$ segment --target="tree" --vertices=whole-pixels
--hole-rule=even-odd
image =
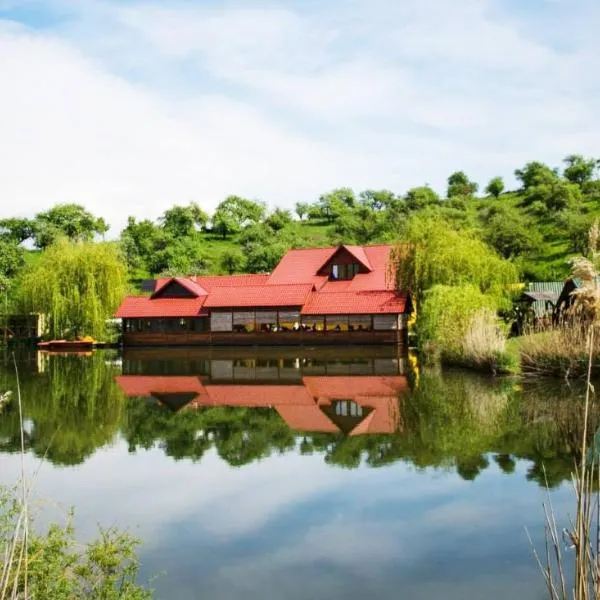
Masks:
[[[405,197],[406,205],[409,210],[415,211],[420,210],[428,206],[436,205],[440,204],[440,198],[432,188],[426,185],[427,186],[416,187],[408,190]]]
[[[47,248],[37,263],[24,274],[20,287],[21,299],[24,310],[47,315],[48,332],[55,337],[74,337],[85,334],[101,340],[107,333],[107,320],[113,316],[125,294],[127,285],[127,270],[118,246],[113,243],[73,243],[63,240]]]
[[[9,240],[0,238],[0,275],[8,279],[13,279],[25,264],[25,253],[23,249],[14,242]]]
[[[457,171],[450,175],[448,179],[447,197],[450,198],[458,196],[471,197],[478,191],[478,184],[469,180],[466,174],[462,171]]]
[[[34,232],[34,224],[32,220],[24,218],[7,218],[0,220],[0,236],[8,238],[19,244],[31,238]]]
[[[229,196],[218,205],[212,220],[213,230],[221,235],[224,239],[233,234],[238,232],[244,227],[250,224],[259,222],[264,219],[266,207],[263,203],[256,202],[236,196]]]
[[[291,224],[293,220],[291,212],[287,210],[279,208],[276,208],[267,218],[265,222],[269,226],[276,231],[280,230]]]
[[[504,190],[504,180],[500,177],[493,177],[490,181],[486,187],[485,192],[497,199]]]
[[[362,245],[374,242],[381,237],[386,229],[387,221],[385,213],[376,210],[365,204],[356,206],[353,211],[346,211],[338,216],[332,226],[330,237],[331,241],[335,244],[344,243],[354,243]]]
[[[565,178],[572,183],[578,184],[580,185],[592,180],[595,172],[598,167],[600,167],[600,160],[592,158],[587,159],[578,154],[573,154],[566,157],[563,161],[567,166],[565,168],[563,173]]]
[[[149,220],[136,221],[135,217],[129,216],[127,225],[121,234],[121,244],[128,266],[132,269],[138,269],[147,271],[151,273],[157,273],[161,271],[163,264],[157,272],[153,270],[157,259],[156,255],[167,248],[172,238],[169,234]]]
[[[56,241],[62,235],[72,241],[91,241],[95,234],[105,235],[109,228],[103,218],[96,217],[79,204],[58,204],[46,212],[38,213],[34,219],[33,232],[35,245],[39,248],[45,248]]]
[[[475,286],[484,294],[491,294],[502,298],[506,296],[507,285],[519,280],[517,270],[513,264],[500,257],[469,229],[456,230],[439,216],[428,214],[416,214],[409,219],[403,238],[403,244],[398,246],[395,253],[397,269],[397,287],[401,290],[411,290],[419,305],[428,289],[437,284],[452,286],[471,284]]]
[[[392,207],[397,201],[397,199],[394,193],[388,190],[366,190],[359,193],[360,203],[366,205],[372,209],[377,211]]]
[[[299,202],[295,204],[295,211],[298,216],[300,220],[303,220],[304,216],[308,215],[310,207],[309,203]]]
[[[191,203],[186,206],[174,206],[163,213],[160,220],[163,228],[166,232],[176,237],[192,235],[197,229],[205,227],[209,220],[208,214],[204,211],[195,203]]]
[[[528,188],[525,193],[523,203],[524,206],[532,206],[538,203],[542,204],[546,207],[547,211],[559,211],[569,208],[576,207],[580,202],[582,198],[580,187],[578,185],[556,179],[547,183],[535,185]]]
[[[487,242],[503,257],[509,259],[539,251],[542,245],[542,237],[536,228],[534,223],[530,223],[515,211],[503,210],[494,213],[487,221],[484,235]]]
[[[536,161],[527,163],[522,169],[516,169],[514,172],[516,178],[521,181],[523,190],[527,190],[532,187],[545,184],[550,184],[556,181],[558,178],[557,172],[543,163]]]
[[[221,255],[219,261],[220,267],[229,274],[231,274],[242,271],[244,269],[245,261],[245,256],[239,249],[235,248],[231,249],[226,249]]]
[[[322,217],[331,223],[342,213],[355,205],[356,199],[355,195],[352,189],[343,187],[335,189],[320,196],[318,204]]]

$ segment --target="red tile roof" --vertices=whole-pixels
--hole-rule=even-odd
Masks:
[[[320,398],[341,399],[358,397],[381,396],[389,396],[406,390],[408,386],[408,380],[403,376],[305,376],[302,381],[313,397]]]
[[[379,291],[373,292],[357,292],[350,291],[333,293],[319,292],[313,292],[301,310],[302,315],[367,314],[388,313],[393,314],[404,313],[406,308],[406,297],[398,295],[394,292]]]
[[[268,285],[274,285],[296,283],[312,283],[318,286],[326,281],[328,277],[316,275],[318,271],[337,250],[337,248],[328,248],[304,249],[296,249],[288,251],[273,271],[267,282]]]
[[[271,275],[194,276],[187,278],[162,278],[158,280],[152,299],[134,297],[126,298],[117,313],[116,317],[188,317],[204,315],[209,308],[301,307],[304,315],[340,314],[404,313],[406,306],[406,298],[395,294],[394,270],[390,260],[392,249],[390,245],[370,246],[342,246],[338,248],[326,248],[291,250],[284,256]],[[348,251],[371,272],[357,274],[351,281],[330,281],[327,276],[317,274],[338,251]],[[198,299],[172,298],[163,298],[160,291],[174,280],[196,295]]]
[[[266,283],[269,278],[269,274],[239,274],[235,275],[207,276],[199,276],[190,278],[209,291],[216,287],[228,287],[253,286],[262,285]]]
[[[213,288],[204,306],[208,308],[241,307],[255,307],[302,306],[313,289],[312,283],[311,284],[252,286]]]
[[[341,247],[349,252],[355,258],[364,266],[370,271],[374,270],[373,269],[367,256],[365,250],[362,246],[355,246],[345,245]]]
[[[161,292],[169,285],[175,282],[196,296],[206,296],[208,293],[203,287],[191,279],[179,277],[177,278],[165,278],[160,280],[160,286],[157,285],[153,294],[152,293],[152,298],[160,297]]]
[[[173,317],[190,317],[207,316],[208,314],[203,308],[207,296],[203,296],[196,298],[155,298],[131,296],[125,298],[119,308],[115,316],[118,318],[150,318]]]

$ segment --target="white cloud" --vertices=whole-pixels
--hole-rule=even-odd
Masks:
[[[571,151],[597,155],[600,128],[595,119],[600,90],[592,75],[598,68],[600,45],[590,26],[599,10],[592,2],[582,4],[577,16],[561,1],[532,12],[510,10],[500,0],[422,1],[360,0],[343,4],[324,2],[302,11],[302,4],[271,7],[246,2],[208,9],[185,3],[138,2],[128,5],[96,0],[75,4],[54,0],[44,6],[62,16],[46,27],[0,21],[0,165],[0,215],[32,213],[60,201],[79,201],[119,226],[129,214],[154,217],[174,202],[198,201],[209,209],[230,192],[289,206],[299,200],[310,200],[331,186],[386,187],[400,192],[426,181],[441,189],[449,172],[461,168],[482,182],[499,173],[507,177],[527,160],[537,159],[556,164]]]

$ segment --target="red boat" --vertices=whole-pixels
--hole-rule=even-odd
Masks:
[[[62,351],[64,352],[71,351],[76,352],[90,350],[94,349],[96,342],[92,340],[52,340],[45,342],[39,342],[37,346],[40,350]]]

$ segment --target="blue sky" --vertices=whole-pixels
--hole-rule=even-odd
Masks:
[[[344,0],[201,2],[197,1],[0,0],[0,216],[34,213],[56,202],[79,202],[107,218],[117,230],[130,215],[155,217],[174,203],[196,201],[210,210],[230,192],[264,200],[272,205],[291,206],[297,201],[312,201],[322,192],[337,186],[389,188],[399,193],[427,181],[442,192],[447,174],[459,168],[484,185],[491,176],[502,175],[512,182],[512,171],[533,158],[557,165],[570,152],[599,156],[600,42],[595,34],[600,20],[600,3],[593,0]]]

